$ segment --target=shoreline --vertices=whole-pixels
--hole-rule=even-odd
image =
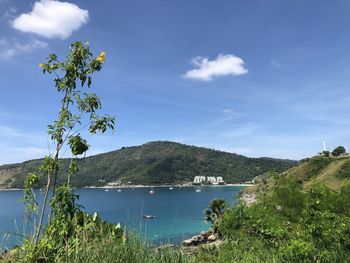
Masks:
[[[22,191],[25,189],[15,188],[5,188],[7,189],[3,188],[5,189],[0,188],[0,192],[11,191]]]
[[[171,187],[175,188],[190,187],[237,187],[247,187],[255,185],[253,184],[249,184],[243,183],[241,184],[235,184],[215,185],[194,185],[190,184],[178,185],[122,185],[116,186],[118,185],[112,186],[90,186],[80,187],[76,189],[116,189],[143,188],[162,188]],[[0,192],[15,191],[22,191],[25,189],[15,188],[10,188],[4,189],[0,188]],[[37,189],[41,189],[39,188],[34,188]]]
[[[255,185],[253,184],[247,184],[241,183],[243,184],[235,184],[215,185],[194,185],[190,184],[180,185],[123,185],[103,186],[88,186],[80,188],[81,189],[118,189],[123,188],[121,189],[132,188],[164,188],[171,187],[175,188],[194,187],[230,187],[234,186],[241,187],[247,187]]]

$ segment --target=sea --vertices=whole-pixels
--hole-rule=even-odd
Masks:
[[[138,234],[141,238],[152,244],[163,244],[167,243],[180,244],[181,241],[208,229],[211,225],[204,222],[203,210],[208,206],[210,201],[216,198],[223,198],[232,206],[238,203],[239,191],[245,187],[239,186],[212,186],[190,187],[175,187],[133,188],[124,188],[120,189],[114,188],[109,189],[99,188],[90,188],[76,189],[76,194],[80,196],[78,203],[83,206],[86,211],[92,215],[95,211],[104,220],[114,224],[120,223],[122,227],[126,227],[128,232],[133,232]],[[27,220],[24,214],[24,206],[19,200],[22,196],[22,190],[12,191],[0,191],[0,249],[8,249],[20,244],[25,234],[29,232],[31,223]],[[39,201],[44,197],[42,192],[36,191]],[[155,217],[151,219],[145,219],[142,215],[151,215]],[[154,190],[154,194],[149,194],[150,190]]]

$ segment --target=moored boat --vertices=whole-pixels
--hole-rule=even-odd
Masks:
[[[153,215],[143,215],[143,218],[146,219],[155,219],[155,216]]]

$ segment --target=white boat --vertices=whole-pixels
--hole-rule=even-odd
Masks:
[[[155,219],[155,216],[153,215],[143,215],[143,218],[146,219]]]
[[[116,190],[119,192],[121,192],[121,189]]]
[[[201,192],[201,190],[199,189],[194,190],[197,192]]]
[[[173,187],[169,187],[169,190],[173,190]]]
[[[153,190],[153,186],[149,192],[150,196],[151,195],[155,194],[155,191]]]
[[[110,190],[108,189],[103,190],[106,192],[107,192]]]

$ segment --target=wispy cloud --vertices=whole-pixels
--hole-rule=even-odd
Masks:
[[[270,62],[270,66],[274,67],[275,68],[281,68],[282,66],[282,64],[276,60],[272,59]]]
[[[239,127],[226,131],[219,134],[220,137],[230,138],[234,138],[251,135],[252,134],[258,130],[258,126],[255,123],[251,122],[249,123],[248,123]]]
[[[1,20],[7,20],[5,21],[11,20],[15,18],[17,12],[17,8],[13,7],[10,7],[9,9],[5,11],[1,17]],[[0,0],[0,2],[1,4],[1,0]]]
[[[190,70],[185,73],[184,77],[189,79],[205,81],[211,81],[217,77],[230,75],[234,76],[243,75],[248,73],[248,71],[245,67],[245,63],[241,58],[231,54],[223,55],[225,54],[219,54],[217,58],[213,60],[209,60],[208,58],[204,57],[196,57],[192,59],[192,63],[199,68]]]
[[[88,11],[80,8],[76,5],[71,3],[51,0],[42,0],[35,3],[31,12],[22,14],[15,19],[12,24],[13,28],[26,33],[32,33],[49,38],[57,38],[64,39],[69,37],[73,32],[77,30],[83,25],[88,22],[89,16]]]
[[[244,113],[236,111],[236,110],[229,108],[224,108],[226,109],[222,109],[224,110],[222,111],[225,115],[230,116],[234,118],[237,118],[242,116],[243,114],[244,116]]]
[[[48,152],[47,148],[43,147],[25,147],[27,146],[19,147],[7,147],[0,144],[0,146],[3,150],[0,153],[0,165],[13,163],[22,162],[28,160],[42,158],[46,155],[48,154]]]
[[[46,138],[45,134],[41,133],[33,133],[25,132],[19,129],[13,127],[7,126],[0,126],[0,139],[16,139],[21,141],[22,142],[34,144],[39,144],[44,143]]]
[[[47,135],[41,132],[28,132],[14,127],[8,126],[0,126],[0,164],[12,163],[16,162],[20,162],[31,159],[40,158],[49,153],[48,148]]]
[[[30,42],[26,43],[19,43],[17,39],[15,39],[9,40],[5,38],[0,40],[0,59],[4,60],[8,60],[22,53],[29,53],[35,50],[43,48],[45,48],[49,45],[47,43],[36,39],[32,39]]]
[[[206,127],[203,128],[209,128],[213,127],[229,122],[233,120],[241,117],[244,116],[244,113],[240,112],[234,110],[229,108],[226,108],[222,110],[219,117],[215,120],[204,126]]]

